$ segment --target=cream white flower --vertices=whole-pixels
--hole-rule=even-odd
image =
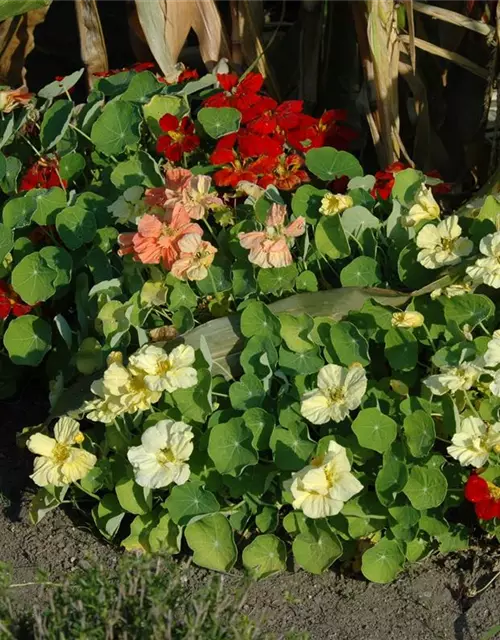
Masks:
[[[195,360],[195,351],[191,346],[185,345],[176,346],[169,354],[163,349],[154,345],[145,345],[129,358],[129,367],[135,370],[142,370],[145,374],[144,381],[147,387],[152,390],[173,392],[177,389],[184,389],[194,386],[197,381],[197,371],[191,366]]]
[[[120,397],[106,393],[104,386],[103,380],[97,380],[92,383],[91,388],[92,393],[97,397],[84,403],[83,410],[89,420],[106,424],[112,423],[117,417],[125,412],[125,408],[122,403]]]
[[[313,518],[320,518],[333,516],[339,513],[347,501],[362,490],[363,486],[354,476],[351,472],[351,466],[347,457],[346,449],[335,442],[331,441],[326,454],[312,460],[312,464],[292,475],[292,478],[284,483],[285,488],[292,493],[294,509],[301,509],[306,517]]]
[[[402,224],[407,227],[411,227],[425,220],[430,220],[439,218],[440,214],[440,210],[439,206],[435,200],[433,195],[431,189],[423,184],[417,194],[414,205],[410,209],[407,215],[402,217]]]
[[[490,426],[486,425],[480,418],[476,417],[461,418],[460,426],[458,430],[452,438],[452,445],[447,448],[448,453],[454,458],[458,460],[462,466],[466,466],[470,465],[478,468],[484,465],[488,460],[489,454],[492,449],[500,444],[500,423],[496,423]]]
[[[474,288],[473,282],[466,277],[462,283],[456,283],[443,288],[436,289],[430,293],[430,297],[434,300],[443,295],[448,298],[464,295],[464,294],[473,292]]]
[[[494,375],[493,381],[489,384],[489,389],[494,396],[499,397],[500,397],[500,371],[496,371]]]
[[[317,380],[317,388],[302,395],[301,414],[313,424],[323,424],[331,420],[338,422],[342,421],[350,411],[358,408],[367,389],[367,380],[364,368],[360,366],[353,366],[348,369],[334,364],[328,364],[320,369]]]
[[[131,223],[135,224],[140,217],[147,211],[147,205],[143,202],[142,198],[144,191],[143,187],[139,186],[132,186],[125,190],[125,192],[113,203],[108,208],[108,210],[119,223],[124,224]]]
[[[477,259],[474,265],[467,268],[467,273],[472,279],[483,283],[494,288],[500,288],[500,232],[487,235],[482,238],[479,246],[480,252],[486,257]]]
[[[492,337],[488,343],[486,352],[485,352],[483,357],[485,366],[488,367],[495,367],[500,364],[500,329],[493,332]]]
[[[54,427],[54,439],[40,433],[36,433],[28,439],[27,446],[30,451],[38,456],[34,462],[34,471],[31,477],[36,485],[44,487],[48,485],[61,486],[83,479],[98,461],[94,455],[74,445],[81,444],[84,438],[80,430],[79,423],[69,417],[61,417]]]
[[[251,198],[255,201],[265,194],[265,189],[255,184],[248,181],[241,181],[237,183],[236,192],[238,194],[243,194]]]
[[[321,200],[320,213],[326,216],[332,216],[340,213],[349,208],[354,206],[354,202],[351,196],[347,195],[327,193]]]
[[[425,225],[422,230],[417,234],[416,243],[421,250],[418,254],[417,259],[426,269],[433,269],[458,264],[462,258],[470,254],[473,248],[473,242],[467,238],[460,237],[462,231],[458,221],[458,216],[453,215],[436,225],[430,224]]]
[[[161,394],[160,390],[153,389],[146,383],[146,372],[137,367],[132,368],[130,364],[126,367],[118,362],[111,362],[104,374],[103,381],[104,398],[111,396],[116,397],[123,408],[123,412],[133,413],[150,409],[152,405],[159,401]],[[133,355],[130,359],[132,362]]]
[[[168,486],[173,483],[180,485],[184,484],[189,479],[190,469],[187,461],[194,450],[192,441],[194,436],[190,426],[182,422],[176,422],[172,420],[161,420],[155,425],[145,430],[141,438],[141,445],[132,447],[128,451],[127,456],[133,468],[136,482],[141,486],[154,489]]]
[[[391,321],[392,326],[403,328],[416,328],[421,326],[424,324],[425,320],[424,316],[419,312],[413,311],[406,311],[404,312],[399,312],[393,313]]]
[[[484,369],[479,365],[479,362],[464,362],[456,367],[449,367],[443,368],[439,374],[432,375],[425,379],[424,383],[431,391],[434,395],[443,395],[448,392],[454,393],[459,390],[469,390],[477,381],[480,375],[484,373]]]

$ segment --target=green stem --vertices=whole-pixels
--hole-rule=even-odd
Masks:
[[[476,417],[482,420],[482,419],[478,412],[474,406],[470,398],[468,393],[464,390],[464,396],[469,407]]]
[[[79,482],[75,481],[72,483],[82,491],[91,497],[97,500],[100,500],[99,496],[83,488],[83,487]]]

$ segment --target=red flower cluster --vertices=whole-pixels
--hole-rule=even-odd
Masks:
[[[26,191],[37,188],[46,188],[67,186],[67,182],[61,179],[58,172],[59,163],[57,158],[48,159],[42,158],[30,167],[21,179],[19,190]]]
[[[152,62],[137,62],[130,67],[126,67],[118,69],[113,69],[106,71],[100,72],[96,72],[92,75],[99,78],[112,76],[122,72],[129,71],[134,71],[139,72],[147,70],[154,69],[156,65]]]
[[[484,520],[489,520],[500,517],[500,488],[476,474],[472,474],[468,479],[465,488],[465,498],[474,504],[477,517]]]
[[[172,162],[179,162],[182,158],[184,153],[189,153],[199,146],[200,142],[199,138],[195,133],[194,124],[187,115],[180,120],[175,116],[171,114],[165,114],[159,121],[159,125],[166,134],[159,137],[157,141],[156,150]]]
[[[16,317],[22,316],[30,312],[32,308],[30,305],[25,304],[13,290],[11,286],[0,280],[0,319],[4,320],[7,319],[11,312]]]
[[[371,195],[386,200],[390,197],[395,181],[395,174],[405,169],[409,168],[409,165],[401,162],[395,162],[387,167],[384,171],[379,171],[375,173],[376,183],[371,191]],[[451,184],[442,182],[442,183],[430,186],[434,194],[440,194],[449,193],[451,189]],[[431,170],[426,175],[430,177],[441,179],[441,176],[437,170]]]
[[[257,73],[249,73],[240,80],[236,74],[221,74],[217,76],[222,91],[211,96],[204,101],[203,106],[212,107],[234,107],[242,113],[240,130],[219,140],[210,158],[211,163],[224,166],[214,174],[214,181],[217,186],[235,187],[240,180],[250,181],[264,187],[272,184],[283,190],[290,190],[309,180],[308,173],[303,169],[304,159],[296,151],[303,153],[312,148],[330,145],[342,149],[358,135],[345,125],[346,111],[327,111],[318,119],[303,113],[303,101],[291,100],[278,104],[273,98],[259,94],[263,84],[263,76]]]

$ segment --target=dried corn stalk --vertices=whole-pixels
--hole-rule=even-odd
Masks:
[[[108,70],[108,62],[105,42],[97,6],[96,0],[75,0],[75,6],[79,32],[81,56],[87,73],[87,80],[89,87],[91,87],[94,73]]]
[[[37,25],[43,22],[50,6],[48,5],[8,19],[0,23],[0,84],[6,84],[13,87],[17,87],[25,84],[26,71],[25,66],[25,60],[34,47],[34,31]]]
[[[229,57],[229,48],[219,13],[215,4],[214,0],[193,0],[189,1],[175,0],[136,0],[136,4],[139,20],[151,51],[163,73],[168,74],[175,65],[190,30],[193,29],[198,37],[201,57],[209,70],[222,57]]]

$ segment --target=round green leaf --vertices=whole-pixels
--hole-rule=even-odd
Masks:
[[[258,579],[265,578],[286,569],[286,558],[287,556],[285,544],[277,537],[271,534],[257,536],[248,546],[243,549],[242,560],[244,566],[253,579]]]
[[[10,228],[1,223],[0,224],[0,264],[2,263],[6,255],[10,252],[13,247],[14,243],[14,239],[13,232]]]
[[[68,248],[74,250],[80,248],[84,244],[92,241],[96,233],[97,227],[95,217],[91,211],[80,204],[75,205],[67,208],[57,214],[56,223],[57,230],[62,240]]]
[[[392,197],[398,200],[403,205],[409,208],[413,203],[416,195],[425,178],[424,174],[420,171],[410,168],[397,172],[395,175],[394,185],[392,191]]]
[[[26,315],[21,317],[13,319],[9,324],[3,338],[4,345],[8,352],[9,356],[14,364],[30,366],[35,366],[39,365],[45,355],[50,349],[52,337],[51,327],[46,321],[33,315]]]
[[[290,376],[315,374],[323,366],[324,362],[320,356],[317,348],[306,352],[298,353],[293,352],[282,346],[279,351],[279,364],[284,374]]]
[[[253,434],[251,430],[245,426],[243,419],[239,418],[234,418],[228,422],[215,425],[210,431],[208,450],[209,455],[219,473],[238,476],[245,467],[249,465],[255,465],[258,461],[258,457],[252,445]]]
[[[111,181],[118,189],[125,190],[132,186],[158,187],[163,184],[163,179],[152,157],[144,151],[139,151],[136,155],[125,161],[117,164],[111,174]]]
[[[158,93],[164,88],[164,84],[158,81],[155,75],[149,71],[144,71],[133,75],[133,76],[126,90],[121,96],[120,100],[126,100],[142,104],[146,103],[153,94]]]
[[[140,140],[140,126],[141,118],[137,107],[130,102],[120,101],[107,103],[101,114],[92,127],[91,134],[91,138],[97,150],[106,155],[118,155],[124,152],[127,148],[135,145]]]
[[[59,169],[61,178],[68,181],[72,181],[76,177],[84,170],[86,164],[84,156],[79,153],[70,153],[63,156],[60,161],[60,165]]]
[[[63,137],[70,123],[72,112],[74,106],[72,100],[56,100],[45,113],[42,122],[40,132],[40,141],[44,150],[47,150],[56,145],[59,140]]]
[[[366,551],[362,557],[362,573],[370,581],[383,584],[388,583],[395,579],[403,567],[405,558],[397,541],[382,538],[376,545]]]
[[[33,216],[37,207],[37,201],[28,193],[10,199],[3,207],[2,218],[4,224],[11,229],[17,229],[29,226]]]
[[[341,223],[340,215],[322,216],[315,229],[315,241],[316,249],[324,256],[333,260],[344,258],[350,255],[350,247]]]
[[[357,237],[363,233],[365,229],[376,229],[380,227],[380,220],[369,211],[369,210],[362,206],[354,206],[344,211],[341,215],[342,226],[346,234],[349,234]]]
[[[209,491],[194,482],[189,482],[183,485],[173,487],[169,496],[163,505],[168,511],[175,523],[181,526],[188,524],[195,517],[219,511],[220,506],[215,496]]]
[[[385,355],[392,369],[396,370],[409,371],[413,370],[417,364],[418,356],[418,341],[410,330],[394,327],[389,330],[385,336]]]
[[[293,290],[298,272],[297,268],[295,264],[291,264],[291,265],[279,268],[265,269],[260,269],[258,273],[257,280],[260,288],[263,293],[273,293],[277,294],[285,291],[289,291]]]
[[[270,337],[276,346],[281,341],[280,336],[280,323],[278,319],[268,308],[263,302],[253,301],[246,306],[241,316],[240,323],[241,333],[248,338],[254,336]]]
[[[107,538],[110,539],[116,534],[125,515],[125,512],[122,508],[115,495],[108,492],[92,510],[92,515],[95,523],[100,532]]]
[[[396,438],[397,434],[397,423],[391,418],[383,414],[379,408],[370,408],[361,410],[352,424],[352,429],[356,436],[360,445],[365,448],[374,450],[380,453],[384,453],[389,448]]]
[[[0,182],[0,186],[3,192],[7,194],[11,194],[15,192],[17,188],[17,180],[22,168],[22,164],[19,159],[14,156],[10,156],[6,158],[6,169],[5,174],[3,178]]]
[[[410,472],[408,481],[403,491],[410,501],[413,507],[418,510],[424,510],[438,507],[445,500],[448,488],[448,484],[445,476],[438,468],[420,467],[413,467]]]
[[[251,408],[246,410],[242,417],[246,427],[248,427],[252,433],[252,446],[257,450],[265,450],[269,448],[269,442],[275,423],[273,415],[261,408]]]
[[[291,471],[296,471],[304,467],[307,463],[315,448],[315,443],[308,438],[308,431],[306,426],[302,422],[299,426],[289,430],[279,427],[275,428],[272,434],[270,442],[270,446],[273,452],[273,457],[276,465],[279,469]]]
[[[291,204],[293,213],[296,217],[301,216],[305,217],[306,221],[310,223],[315,224],[321,216],[319,211],[322,199],[328,192],[326,189],[318,189],[311,185],[302,185],[297,189],[293,195]]]
[[[281,327],[281,335],[289,349],[298,353],[302,353],[315,348],[315,345],[309,340],[309,335],[313,328],[314,323],[311,317],[305,314],[294,315],[287,313],[281,313],[279,316]]]
[[[365,366],[370,363],[370,359],[368,351],[368,344],[353,323],[342,321],[333,325],[330,330],[331,348],[333,351],[332,356],[341,364],[348,367],[354,363],[359,363]]]
[[[303,271],[297,278],[295,284],[297,291],[314,292],[318,291],[318,282],[315,274],[311,271]]]
[[[342,286],[347,287],[371,287],[380,284],[382,276],[380,266],[377,261],[372,258],[365,256],[359,256],[341,270],[340,277]]]
[[[54,282],[57,276],[57,272],[49,266],[40,253],[35,252],[26,256],[17,264],[12,273],[11,281],[14,289],[27,304],[34,305],[40,301],[44,301],[51,297],[55,292]]]
[[[394,445],[391,449],[385,452],[383,456],[383,464],[376,477],[375,486],[377,496],[381,504],[387,506],[393,503],[398,493],[402,491],[408,480],[408,470],[400,447]]]
[[[180,551],[180,539],[182,535],[178,526],[173,521],[168,513],[162,512],[157,522],[150,531],[148,535],[148,545],[152,553],[165,552],[175,554]]]
[[[73,263],[71,256],[66,250],[61,247],[52,246],[48,246],[41,249],[39,253],[41,257],[50,268],[54,270],[55,276],[53,284],[56,289],[59,287],[69,284],[71,280]]]
[[[308,532],[303,533],[299,533],[293,542],[292,548],[294,557],[296,561],[302,568],[311,573],[316,574],[321,574],[337,559],[342,555],[342,546],[334,532],[330,529],[326,523],[318,523],[307,521]]]
[[[236,109],[228,107],[217,108],[205,107],[198,112],[198,120],[206,133],[212,138],[217,139],[239,130],[241,119],[241,113]]]
[[[40,225],[50,225],[55,224],[56,214],[60,211],[65,208],[67,203],[65,191],[59,187],[53,187],[47,190],[45,189],[36,190],[35,200],[37,204],[36,209],[31,220]],[[29,192],[33,193],[34,191]]]
[[[186,542],[193,552],[193,561],[199,566],[217,571],[226,572],[232,568],[237,558],[237,549],[234,540],[232,528],[226,518],[221,514],[214,514],[191,523],[186,527],[185,534]]]
[[[339,177],[346,176],[351,178],[363,175],[363,171],[359,162],[353,155],[343,151],[338,151],[331,147],[322,147],[308,150],[305,156],[306,164],[307,168],[316,176],[324,181],[329,182]]]
[[[403,424],[404,431],[407,445],[410,452],[413,457],[419,458],[427,456],[430,452],[434,444],[436,435],[434,420],[429,414],[421,410],[417,410],[406,417]]]
[[[131,478],[126,477],[119,480],[116,485],[115,489],[118,500],[122,508],[126,511],[133,514],[142,515],[151,511],[152,507],[152,493],[151,489],[145,488],[140,486]]]
[[[456,322],[460,327],[466,323],[473,328],[480,323],[485,321],[495,315],[495,305],[487,296],[483,295],[469,293],[465,295],[452,297],[445,300],[444,307],[445,318],[447,323]]]

